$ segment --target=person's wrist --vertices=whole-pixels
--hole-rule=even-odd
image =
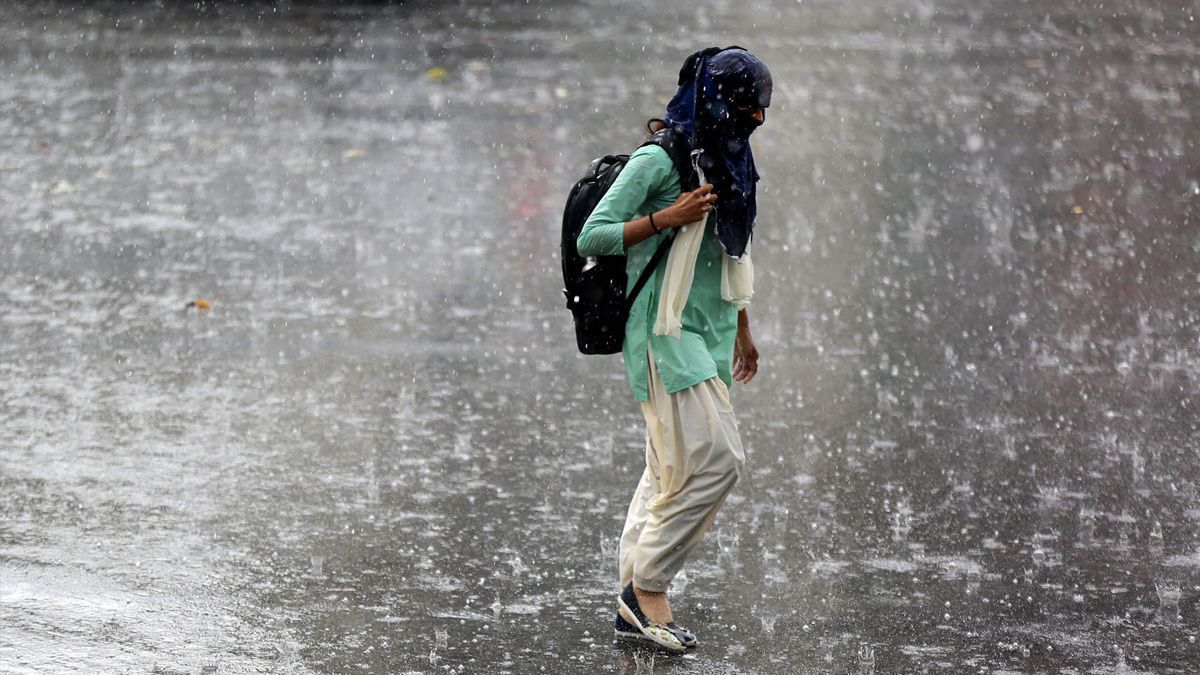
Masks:
[[[669,209],[664,209],[654,213],[654,222],[659,230],[665,230],[672,227],[675,227],[677,224]]]

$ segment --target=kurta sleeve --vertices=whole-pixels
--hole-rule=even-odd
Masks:
[[[640,148],[632,154],[629,161],[584,224],[576,243],[580,256],[624,255],[624,224],[635,217],[649,198],[662,191],[670,178],[673,166],[665,150],[655,144]]]

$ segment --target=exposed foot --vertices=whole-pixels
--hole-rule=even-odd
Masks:
[[[666,592],[652,592],[635,587],[634,591],[639,605],[647,617],[651,620],[665,625],[672,622],[673,618]]]
[[[666,601],[665,593],[644,593],[630,584],[625,586],[621,594],[617,599],[619,610],[619,618],[614,624],[618,637],[633,637],[631,628],[635,628],[641,636],[673,652],[681,653],[687,650],[685,639],[689,638],[684,632],[672,627],[673,622],[662,620],[670,617],[670,608]],[[640,598],[644,598],[651,603],[658,604],[659,616],[652,618],[646,611]],[[695,644],[694,637],[688,642]],[[662,607],[667,608],[663,614]]]

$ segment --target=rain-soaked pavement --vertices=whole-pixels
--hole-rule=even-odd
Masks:
[[[927,0],[865,2],[565,1],[378,5],[3,3],[0,43],[0,672],[744,673],[1195,672],[1200,669],[1200,529],[1198,135],[1200,31],[1185,3]],[[617,359],[576,355],[559,291],[556,232],[564,193],[592,156],[636,146],[642,121],[660,110],[688,51],[707,44],[741,43],[762,55],[776,74],[776,101],[755,141],[762,175],[754,329],[765,358],[759,379],[734,393],[752,468],[676,586],[676,615],[699,631],[704,645],[682,659],[611,640],[616,537],[642,461],[640,419]]]

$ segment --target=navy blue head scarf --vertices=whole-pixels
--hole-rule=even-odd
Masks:
[[[755,184],[758,178],[748,138],[760,122],[753,119],[753,111],[769,106],[772,89],[771,75],[765,64],[749,52],[739,47],[713,48],[699,51],[689,56],[680,72],[677,92],[667,107],[665,122],[690,140],[692,148],[703,150],[698,163],[716,192],[716,233],[726,253],[736,260],[744,254],[751,238],[756,216]]]

